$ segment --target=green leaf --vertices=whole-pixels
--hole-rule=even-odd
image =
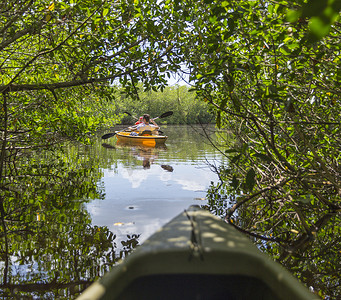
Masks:
[[[253,168],[252,168],[247,172],[246,179],[246,186],[249,191],[251,191],[253,188],[256,182],[255,179],[255,172]]]
[[[309,194],[305,195],[299,196],[301,197],[297,199],[298,201],[303,203],[306,204],[310,203],[314,198],[313,195]]]
[[[310,22],[309,27],[311,34],[318,39],[320,39],[328,34],[331,26],[330,24],[326,24],[320,17],[313,17]]]
[[[235,149],[229,149],[225,150],[225,153],[238,153],[239,151]]]
[[[286,17],[288,22],[289,22],[293,23],[298,21],[299,17],[301,16],[301,12],[296,10],[289,10]]]
[[[103,17],[104,17],[108,14],[109,10],[108,8],[104,8],[103,13]]]
[[[256,153],[254,156],[259,158],[263,160],[268,162],[272,161],[272,158],[267,155],[260,153]]]
[[[231,182],[231,186],[236,189],[236,187],[237,189],[239,185],[239,181],[235,175],[234,175]]]

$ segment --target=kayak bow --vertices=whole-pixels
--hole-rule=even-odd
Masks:
[[[77,300],[112,299],[235,299],[307,300],[321,299],[312,293],[280,265],[263,253],[244,235],[206,210],[202,210],[197,206],[191,206],[188,210],[177,216],[148,239],[124,260],[120,265],[116,266],[100,280],[91,285]]]

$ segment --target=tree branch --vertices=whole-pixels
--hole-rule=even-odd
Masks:
[[[61,42],[58,45],[51,49],[43,51],[37,54],[30,60],[26,63],[10,81],[7,85],[1,86],[0,87],[0,92],[4,93],[5,92],[10,91],[8,90],[13,91],[11,87],[13,83],[28,66],[30,65],[41,56],[51,53],[63,46],[83,25],[96,13],[98,9],[100,9],[103,4],[102,5],[98,7],[75,29]],[[0,46],[0,52],[2,49],[0,44]]]

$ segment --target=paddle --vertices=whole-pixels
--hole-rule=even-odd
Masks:
[[[135,116],[134,116],[130,113],[126,111],[124,113],[130,116],[135,119],[139,119]]]
[[[117,132],[113,133],[109,133],[105,134],[100,138],[104,139],[107,139],[115,135],[116,133]]]
[[[166,112],[160,115],[159,117],[153,118],[153,120],[160,119],[173,115],[173,111],[169,111],[167,112]],[[109,133],[105,134],[100,138],[104,139],[107,139],[116,135],[116,132],[112,133]],[[123,130],[124,131],[126,130],[129,129],[129,127]],[[128,114],[130,113],[124,112]]]
[[[159,118],[161,119],[169,116],[173,115],[173,111],[170,111],[166,112],[159,116],[160,117],[153,118],[153,120],[155,120]]]
[[[107,139],[114,136],[115,134],[116,136],[116,132],[114,133],[108,133],[102,136],[102,139]],[[132,116],[132,114],[126,111],[122,112],[124,113],[136,119],[138,119],[134,116]],[[122,130],[124,131],[128,129],[127,127],[126,129]]]

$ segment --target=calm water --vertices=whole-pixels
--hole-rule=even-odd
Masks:
[[[143,242],[150,235],[176,215],[193,204],[202,205],[206,204],[205,197],[206,191],[211,181],[217,181],[217,176],[209,167],[208,162],[216,164],[221,160],[221,155],[209,145],[200,127],[178,126],[169,126],[161,128],[169,137],[164,148],[146,148],[135,146],[122,146],[116,144],[116,138],[107,139],[102,147],[106,149],[105,155],[110,156],[115,155],[116,159],[113,166],[103,169],[103,177],[100,184],[105,189],[105,198],[101,200],[95,200],[88,204],[87,208],[91,215],[93,225],[106,226],[119,237],[134,234],[140,234],[139,242]],[[211,132],[213,128],[207,128]]]
[[[93,144],[87,146],[72,144],[65,145],[62,150],[26,154],[16,165],[18,174],[14,187],[22,193],[11,193],[9,189],[6,195],[0,225],[0,272],[2,276],[0,291],[0,299],[73,299],[93,281],[104,275],[111,267],[165,223],[192,204],[205,205],[205,195],[211,181],[217,182],[217,177],[207,164],[220,165],[222,158],[221,154],[211,146],[200,127],[178,126],[162,126],[162,130],[169,137],[164,148],[146,148],[117,145],[114,137],[107,140],[101,140],[102,132],[93,138]],[[207,133],[215,140],[214,128],[210,126]]]

